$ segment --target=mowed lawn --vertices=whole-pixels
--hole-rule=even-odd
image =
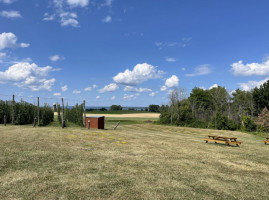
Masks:
[[[116,122],[111,121],[106,126],[106,130],[89,130],[78,127],[69,127],[65,129],[56,126],[35,128],[28,126],[6,126],[0,125],[0,199],[155,199],[269,199],[269,145],[263,145],[264,137],[238,132],[220,131],[155,125],[150,123],[122,123],[117,130],[112,130]],[[243,142],[240,147],[231,147],[220,144],[210,143],[206,144],[203,140],[208,134],[215,135],[232,136]]]

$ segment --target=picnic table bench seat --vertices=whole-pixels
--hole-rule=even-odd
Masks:
[[[269,143],[269,138],[265,138],[267,139],[263,142],[266,144]]]
[[[238,139],[234,137],[230,137],[216,136],[208,135],[208,138],[202,139],[207,142],[205,143],[211,142],[220,143],[228,145],[234,145],[238,146],[240,146],[238,145],[242,143],[236,140]]]

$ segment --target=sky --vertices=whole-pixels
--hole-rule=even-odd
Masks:
[[[218,86],[225,87],[229,93],[238,88],[247,91],[269,80],[269,0],[228,0],[224,1],[216,0],[73,0],[0,0],[0,99],[10,99],[14,93],[16,98],[35,103],[36,97],[40,97],[43,103],[55,103],[63,97],[69,105],[80,103],[85,99],[87,106],[109,106],[113,104],[125,106],[147,106],[151,104],[168,104],[168,94],[175,88],[183,88],[188,95],[195,86],[206,89]]]

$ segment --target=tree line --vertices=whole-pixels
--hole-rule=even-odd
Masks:
[[[184,89],[174,89],[169,96],[169,105],[162,105],[160,108],[160,123],[165,124],[170,124],[180,126],[186,126],[204,128],[208,128],[224,130],[235,130],[256,131],[266,126],[261,124],[258,116],[263,112],[261,111],[269,106],[269,81],[250,91],[243,91],[238,89],[229,94],[225,87],[218,86],[207,90],[197,87],[193,88],[188,98]]]

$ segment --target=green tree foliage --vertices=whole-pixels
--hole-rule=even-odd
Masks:
[[[111,112],[112,111],[122,110],[122,106],[118,105],[111,105],[110,108]]]
[[[149,104],[149,112],[159,112],[159,110],[160,106],[158,105],[151,104],[150,106]]]
[[[34,105],[21,100],[21,102],[15,102],[14,107],[15,125],[33,124],[35,117],[37,120],[37,106]],[[45,107],[40,107],[39,110],[40,125],[44,126],[47,125],[54,120],[54,114],[52,109],[47,104],[43,106]],[[7,123],[11,123],[12,113],[12,102],[10,101],[1,101],[0,99],[0,123],[4,123],[4,116],[6,116],[7,122]]]
[[[269,113],[267,107],[265,107],[259,115],[256,122],[257,122],[257,124],[261,126],[262,131],[266,132],[266,136],[268,139],[269,125]]]
[[[261,85],[259,88],[257,87],[253,89],[253,98],[255,103],[256,113],[260,113],[264,107],[269,107],[269,79],[268,81]]]
[[[69,121],[70,122],[71,122],[80,126],[83,126],[83,112],[84,114],[83,108],[83,104],[79,105],[77,104],[70,109],[66,106],[65,111],[65,119],[67,126]]]

